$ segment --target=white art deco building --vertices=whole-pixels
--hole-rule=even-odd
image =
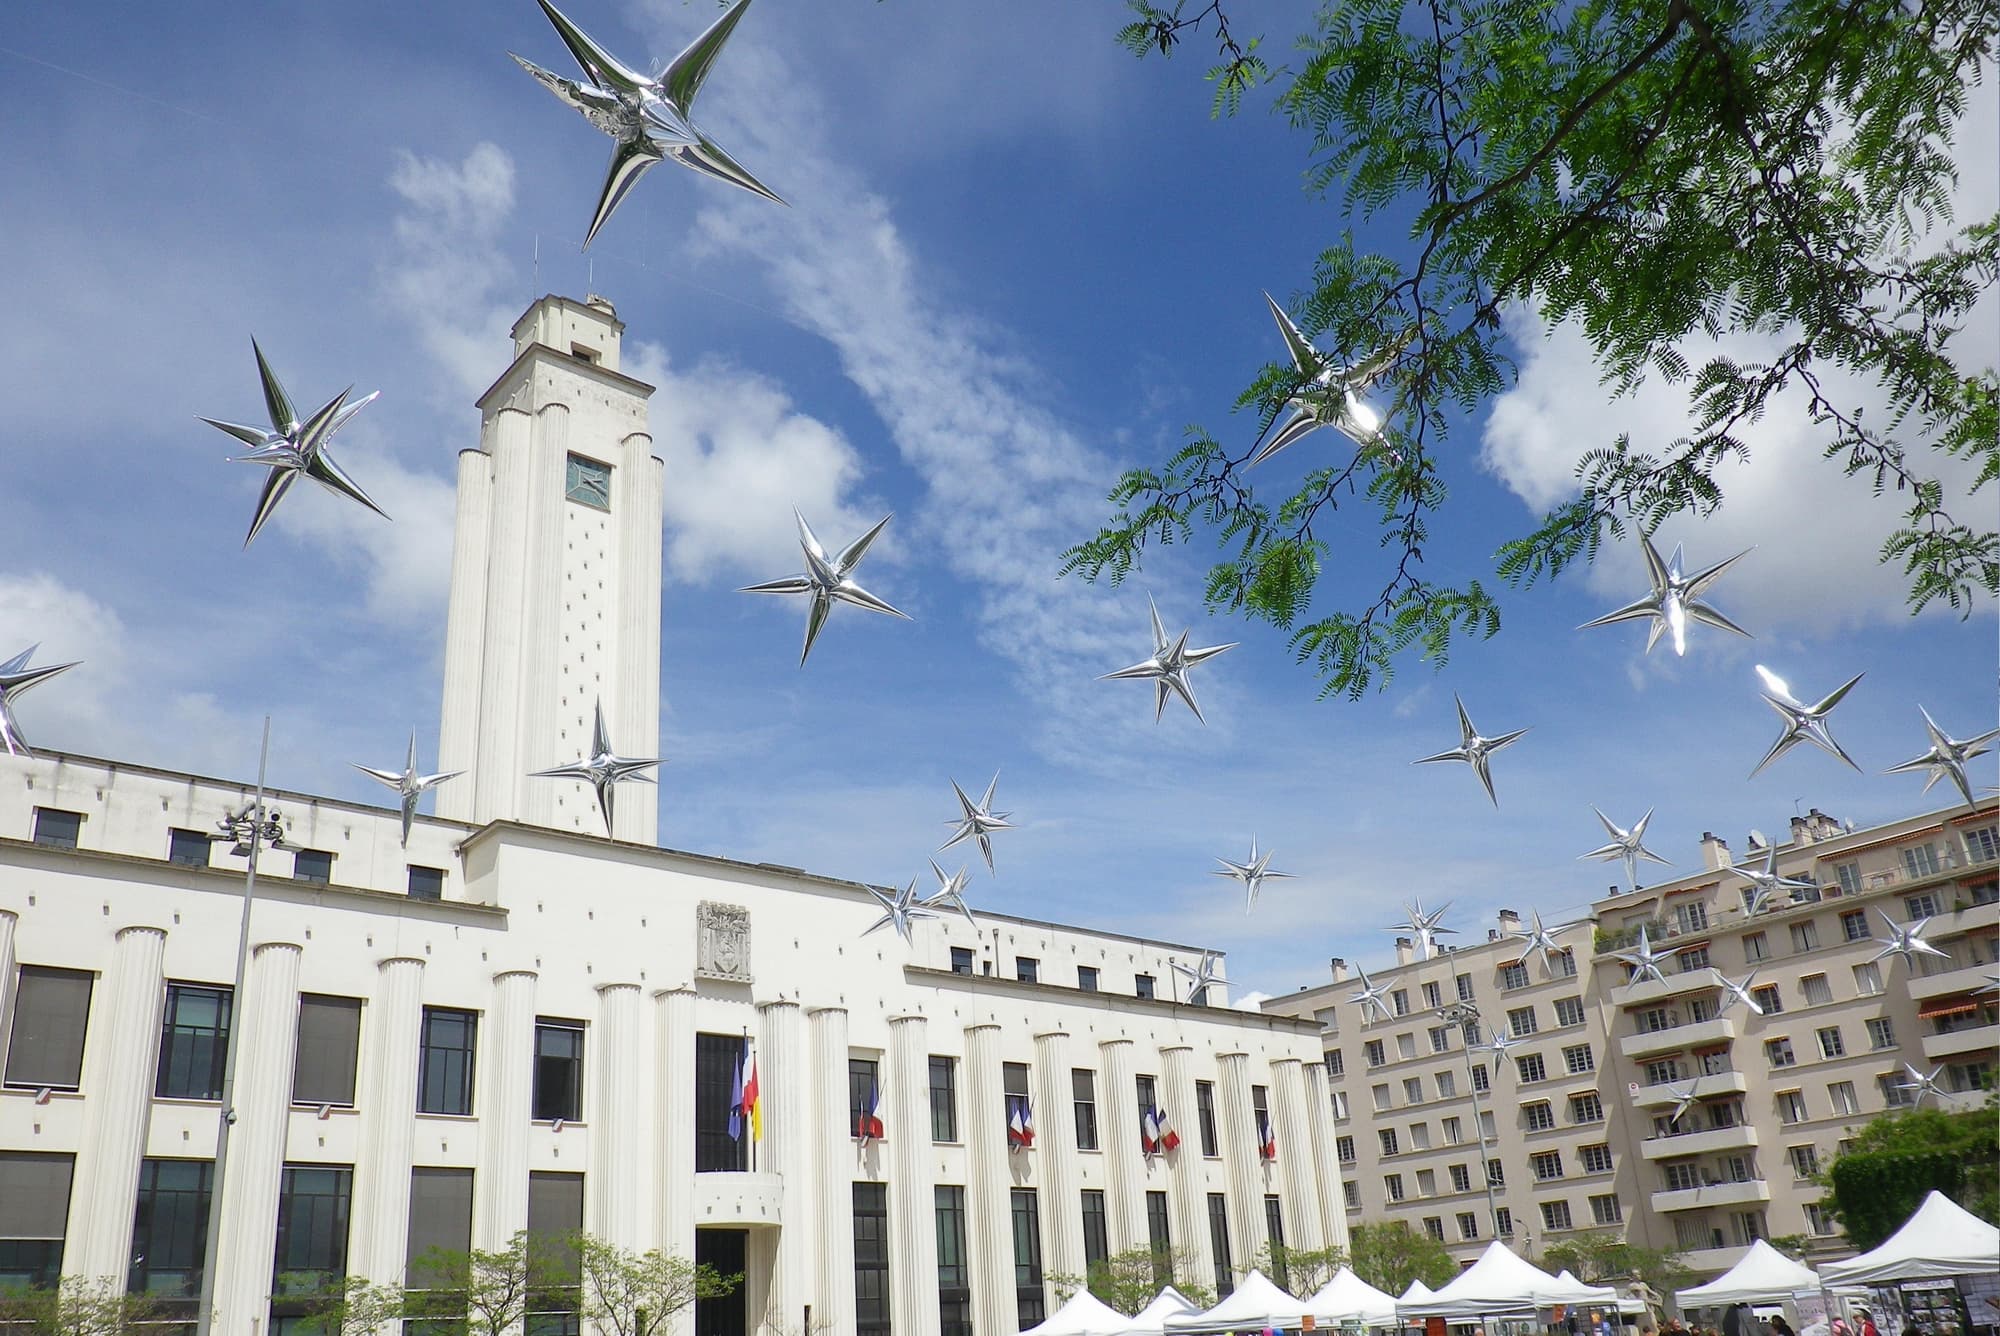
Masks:
[[[696,1332],[1012,1333],[1044,1312],[1050,1275],[1082,1273],[1089,1258],[1149,1246],[1179,1253],[1187,1278],[1222,1286],[1273,1238],[1299,1248],[1346,1242],[1346,1223],[1317,1024],[1183,1001],[1174,964],[1195,965],[1199,949],[995,915],[920,923],[913,948],[886,931],[863,937],[879,907],[857,883],[656,848],[650,793],[628,789],[610,841],[587,786],[523,776],[586,753],[597,700],[622,751],[647,755],[656,739],[663,471],[645,429],[648,387],[619,371],[620,324],[607,302],[540,300],[515,327],[515,361],[481,400],[481,448],[462,454],[439,769],[467,769],[403,843],[396,812],[279,790],[287,847],[262,853],[243,997],[232,986],[246,858],[209,835],[252,796],[248,785],[51,752],[0,763],[0,1283],[108,1276],[170,1298],[199,1291],[229,1030],[240,1048],[215,1277],[215,1332],[252,1336],[293,1322],[273,1278],[302,1270],[403,1282],[408,1261],[432,1246],[500,1248],[518,1231],[581,1228],[633,1249],[662,1247],[746,1274],[741,1291],[682,1319]],[[735,1071],[748,1043],[761,1085],[762,1139],[729,1135]],[[1182,1138],[1176,1150],[1146,1154],[1141,1112],[1157,1106]],[[879,1093],[884,1136],[863,1142],[856,1116]],[[530,1321],[540,1333],[574,1329],[559,1311]],[[1031,1147],[1008,1133],[1015,1120],[1034,1124]]]

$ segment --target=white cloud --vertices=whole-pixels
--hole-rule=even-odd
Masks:
[[[397,624],[421,624],[439,618],[448,597],[455,512],[455,483],[434,475],[410,471],[377,447],[337,445],[342,464],[391,518],[387,519],[313,485],[294,486],[272,522],[291,537],[318,547],[337,568],[358,574],[366,583],[365,608],[376,619]]]
[[[1260,1012],[1263,1003],[1271,999],[1272,994],[1262,991],[1252,991],[1232,999],[1230,1005],[1232,1009],[1248,1012]]]

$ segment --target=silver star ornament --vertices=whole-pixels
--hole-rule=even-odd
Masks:
[[[1222,957],[1216,952],[1204,950],[1198,965],[1193,967],[1183,965],[1176,960],[1169,963],[1173,971],[1187,980],[1188,987],[1185,1003],[1192,1005],[1200,998],[1205,1006],[1207,1002],[1206,989],[1226,982],[1220,967]]]
[[[1925,793],[1941,778],[1950,778],[1968,806],[1976,803],[1966,769],[1968,761],[1987,752],[1989,743],[2000,736],[2000,728],[1963,740],[1953,739],[1943,731],[1920,705],[1931,746],[1922,756],[1888,768],[1884,773],[1892,774],[1923,771],[1926,775]]]
[[[1553,977],[1547,963],[1550,953],[1561,954],[1562,950],[1556,940],[1556,930],[1546,928],[1538,911],[1531,911],[1531,929],[1527,931],[1515,930],[1508,935],[1524,943],[1521,958],[1524,963],[1530,955],[1538,956],[1546,976]]]
[[[401,844],[406,849],[418,803],[424,793],[464,773],[460,771],[423,775],[417,769],[416,737],[413,731],[410,739],[406,766],[400,771],[372,768],[353,763],[355,768],[398,793],[401,819]]]
[[[1807,706],[1792,696],[1786,683],[1760,663],[1754,667],[1767,688],[1760,694],[1784,722],[1784,729],[1764,757],[1750,773],[1751,778],[1802,740],[1809,742],[1859,771],[1859,767],[1835,741],[1826,726],[1826,716],[1865,674],[1858,674],[1815,704]]]
[[[1612,953],[1615,958],[1632,966],[1634,971],[1628,983],[1635,984],[1650,979],[1657,982],[1666,982],[1659,963],[1670,958],[1670,954],[1653,949],[1646,928],[1642,923],[1639,928],[1637,945],[1631,950]]]
[[[1378,1014],[1380,1019],[1391,1019],[1391,1012],[1385,999],[1387,990],[1384,986],[1372,983],[1365,971],[1357,966],[1356,972],[1361,988],[1350,997],[1350,1001],[1361,1008],[1363,1024],[1367,1023],[1368,1012],[1372,1007]]]
[[[697,128],[690,118],[692,104],[723,46],[746,10],[749,0],[739,0],[652,79],[619,61],[547,0],[540,0],[541,7],[587,78],[587,84],[565,78],[510,52],[511,57],[554,95],[615,141],[614,148],[595,212],[583,244],[585,250],[639,179],[654,165],[669,157],[692,169],[782,204],[780,199]]]
[[[1265,298],[1298,375],[1307,382],[1283,405],[1286,411],[1271,438],[1249,461],[1254,467],[1322,427],[1332,427],[1364,449],[1378,445],[1382,434],[1382,417],[1359,397],[1376,384],[1394,363],[1414,333],[1414,327],[1385,343],[1377,352],[1347,367],[1331,364],[1308,341],[1281,306],[1266,291]]]
[[[1472,767],[1492,802],[1497,808],[1497,800],[1489,767],[1491,755],[1516,741],[1530,729],[1519,729],[1491,738],[1481,736],[1473,725],[1460,699],[1454,694],[1462,737],[1460,747],[1420,759],[1412,764],[1443,762],[1464,762]]]
[[[1670,631],[1676,655],[1684,655],[1687,623],[1696,621],[1749,638],[1751,634],[1700,599],[1708,587],[1751,550],[1746,550],[1692,576],[1684,575],[1682,549],[1677,543],[1669,560],[1662,561],[1648,534],[1639,534],[1652,588],[1648,594],[1618,609],[1581,625],[1578,629],[1587,629],[1635,619],[1646,619],[1650,622],[1646,650],[1649,654],[1662,635]]]
[[[76,666],[76,662],[32,668],[27,667],[39,645],[28,648],[0,665],[0,744],[10,756],[32,755],[20,731],[13,710],[14,700],[37,685]]]
[[[1200,722],[1206,724],[1187,675],[1194,667],[1234,647],[1237,642],[1211,647],[1190,649],[1187,642],[1192,629],[1186,629],[1170,641],[1156,607],[1148,596],[1155,649],[1152,657],[1130,667],[1103,675],[1099,680],[1145,679],[1152,681],[1155,691],[1156,723],[1160,721],[1170,695],[1180,698]]]
[[[254,338],[253,345],[270,423],[269,430],[202,417],[198,419],[250,446],[249,452],[230,461],[262,465],[271,468],[243,545],[249,546],[297,479],[304,477],[387,518],[385,513],[327,452],[328,442],[358,411],[379,396],[377,391],[351,404],[346,401],[352,387],[341,392],[302,422]]]
[[[1911,1080],[1899,1083],[1899,1088],[1912,1093],[1912,1107],[1919,1106],[1925,1097],[1934,1097],[1941,1103],[1945,1101],[1947,1093],[1938,1082],[1945,1068],[1939,1067],[1926,1074],[1920,1072],[1913,1065],[1906,1062],[1905,1068]]]
[[[964,898],[964,892],[968,879],[967,869],[962,868],[955,874],[948,876],[933,859],[930,866],[939,883],[939,889],[920,902],[922,908],[941,914],[948,910],[955,910],[961,914],[969,925],[977,930],[978,924]]]
[[[1677,1125],[1685,1114],[1698,1103],[1698,1093],[1700,1078],[1696,1077],[1683,1084],[1674,1082],[1666,1082],[1666,1089],[1675,1099],[1675,1104],[1668,1116],[1669,1125]]]
[[[939,849],[940,853],[969,838],[976,842],[990,871],[994,870],[990,833],[1013,828],[1009,813],[992,811],[992,807],[997,781],[997,771],[982,797],[976,804],[955,781],[951,781],[954,793],[962,808],[962,816],[954,821],[954,832]]]
[[[1216,861],[1223,865],[1221,869],[1213,870],[1213,875],[1230,878],[1241,882],[1246,892],[1246,915],[1253,910],[1259,893],[1265,880],[1274,878],[1290,879],[1292,874],[1268,869],[1268,864],[1272,855],[1271,850],[1260,853],[1255,838],[1248,861],[1239,863],[1218,857]]]
[[[1765,864],[1762,871],[1747,865],[1734,867],[1730,870],[1752,883],[1745,912],[1747,917],[1754,917],[1769,907],[1769,902],[1776,900],[1782,905],[1797,903],[1798,892],[1816,890],[1816,883],[1812,879],[1780,876],[1776,870],[1777,846],[1767,846]]]
[[[1636,868],[1640,859],[1669,866],[1670,862],[1642,846],[1644,834],[1654,810],[1650,808],[1629,831],[1621,828],[1593,806],[1593,810],[1610,838],[1610,842],[1580,856],[1579,861],[1587,859],[1601,861],[1622,860],[1631,889],[1638,889]]]
[[[1384,931],[1409,933],[1417,947],[1420,959],[1430,959],[1439,953],[1440,947],[1437,938],[1444,934],[1456,934],[1457,930],[1441,926],[1442,919],[1451,906],[1449,902],[1427,913],[1419,899],[1411,903],[1405,902],[1406,922]]]
[[[1490,1038],[1474,1050],[1490,1057],[1495,1072],[1502,1070],[1502,1061],[1518,1041],[1506,1028],[1496,1028]]]
[[[891,926],[907,945],[912,942],[912,924],[923,919],[935,918],[939,915],[916,897],[916,879],[912,878],[906,887],[893,895],[873,886],[865,888],[883,910],[882,915],[860,935],[867,936],[884,926]]]
[[[1922,934],[1931,919],[1926,917],[1908,925],[1899,925],[1877,906],[1877,911],[1889,929],[1889,939],[1872,938],[1883,947],[1871,960],[1872,964],[1892,955],[1901,957],[1909,971],[1914,975],[1917,955],[1927,955],[1949,959],[1949,954],[1926,941]]]
[[[665,764],[664,758],[637,759],[617,755],[611,747],[600,700],[596,706],[592,745],[589,755],[573,763],[531,773],[531,777],[576,779],[590,784],[595,791],[608,835],[613,831],[615,785],[626,782],[655,783],[654,778],[642,772]]]
[[[799,662],[802,668],[835,603],[844,603],[907,620],[908,616],[859,586],[851,576],[875,539],[893,516],[887,516],[839,552],[829,558],[803,516],[794,511],[808,570],[802,574],[746,587],[739,592],[766,594],[805,594],[810,600],[804,642]]]
[[[1716,1008],[1715,1015],[1718,1019],[1739,1003],[1753,1014],[1763,1015],[1764,1009],[1751,992],[1758,970],[1754,969],[1741,982],[1729,980],[1726,976],[1721,976],[1721,984],[1725,994]]]

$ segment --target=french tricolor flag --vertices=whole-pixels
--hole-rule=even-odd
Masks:
[[[880,1097],[879,1086],[871,1086],[868,1098],[857,1117],[856,1137],[863,1147],[874,1141],[884,1139],[885,1126],[880,1114]]]
[[[1258,1129],[1260,1158],[1265,1161],[1275,1161],[1277,1157],[1277,1146],[1274,1129],[1268,1113],[1258,1112]]]
[[[1180,1143],[1180,1138],[1172,1126],[1165,1110],[1156,1105],[1149,1111],[1142,1130],[1142,1141],[1148,1154],[1172,1152]]]
[[[1031,1106],[1026,1096],[1018,1096],[1010,1100],[1010,1112],[1007,1132],[1010,1152],[1025,1150],[1033,1145],[1034,1131]]]

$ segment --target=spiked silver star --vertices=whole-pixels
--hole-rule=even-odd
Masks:
[[[1378,1014],[1380,1019],[1391,1019],[1391,1012],[1385,1000],[1387,988],[1372,983],[1364,970],[1357,966],[1356,972],[1361,988],[1350,997],[1349,1001],[1361,1007],[1363,1024],[1367,1024],[1367,1015],[1371,1006]]]
[[[1764,757],[1750,773],[1751,778],[1802,740],[1807,741],[1859,771],[1859,767],[1835,741],[1826,726],[1826,716],[1865,674],[1857,674],[1814,705],[1807,706],[1792,696],[1786,683],[1760,663],[1756,668],[1767,689],[1760,694],[1785,723],[1783,730]]]
[[[982,798],[975,804],[953,779],[952,788],[962,808],[962,817],[956,820],[954,834],[939,848],[940,852],[968,839],[975,840],[991,872],[994,868],[990,833],[1013,828],[1009,813],[991,811],[997,782],[997,771]]]
[[[74,662],[31,669],[27,666],[39,645],[28,648],[0,665],[0,743],[9,755],[33,755],[20,732],[13,711],[14,701],[33,687],[76,666]]]
[[[955,874],[948,876],[933,859],[929,863],[939,883],[939,889],[921,901],[921,907],[941,914],[945,910],[955,910],[963,915],[967,923],[975,929],[979,926],[964,898],[964,891],[968,878],[967,870],[963,867]]]
[[[1445,934],[1456,934],[1458,930],[1441,926],[1442,919],[1451,907],[1449,902],[1426,914],[1419,899],[1413,902],[1404,902],[1406,922],[1384,930],[1409,933],[1418,949],[1420,959],[1429,959],[1439,953],[1438,936]]]
[[[1273,852],[1265,851],[1260,855],[1255,838],[1248,861],[1239,863],[1218,857],[1216,861],[1223,865],[1222,869],[1213,871],[1213,875],[1226,877],[1239,881],[1244,887],[1246,895],[1246,915],[1253,909],[1264,881],[1273,878],[1291,879],[1293,874],[1267,869]]]
[[[2000,970],[1989,968],[1985,982],[1972,990],[1972,996],[1982,996],[1990,994],[2000,994]]]
[[[1648,654],[1664,633],[1671,632],[1676,655],[1684,655],[1686,627],[1690,619],[1749,638],[1751,634],[1700,599],[1707,588],[1751,550],[1745,550],[1691,577],[1684,574],[1682,549],[1677,543],[1669,560],[1663,562],[1649,535],[1639,534],[1652,588],[1648,595],[1580,626],[1580,630],[1641,618],[1650,620],[1646,650]]]
[[[1216,952],[1204,950],[1198,966],[1188,967],[1176,961],[1169,962],[1171,969],[1188,980],[1188,990],[1185,1001],[1192,1006],[1200,998],[1206,1005],[1206,988],[1226,982],[1219,967],[1222,957]]]
[[[1659,963],[1670,958],[1670,953],[1656,951],[1650,942],[1645,925],[1641,924],[1639,928],[1637,946],[1629,951],[1613,952],[1614,958],[1631,965],[1635,971],[1627,983],[1636,984],[1649,978],[1654,981],[1665,983]]]
[[[1899,925],[1877,906],[1877,911],[1889,929],[1890,939],[1871,938],[1883,947],[1870,961],[1874,963],[1892,955],[1900,956],[1911,973],[1916,971],[1915,958],[1921,954],[1950,959],[1949,954],[1929,943],[1921,934],[1931,920],[1929,916],[1908,925]]]
[[[907,620],[908,616],[860,587],[851,576],[877,536],[893,516],[887,516],[830,559],[802,516],[794,511],[808,570],[802,574],[746,587],[739,592],[767,594],[806,594],[810,599],[808,619],[800,661],[803,666],[836,601]]]
[[[1289,412],[1270,439],[1249,461],[1254,467],[1322,427],[1332,427],[1364,449],[1378,445],[1382,434],[1382,417],[1359,398],[1385,375],[1414,334],[1414,326],[1392,339],[1375,353],[1345,368],[1331,363],[1306,339],[1281,306],[1266,292],[1266,300],[1297,373],[1310,382],[1293,395],[1284,406]]]
[[[1155,648],[1152,658],[1127,668],[1103,675],[1099,680],[1145,679],[1152,681],[1155,689],[1156,723],[1160,720],[1170,694],[1181,699],[1200,722],[1206,724],[1188,678],[1190,669],[1236,646],[1236,642],[1206,648],[1190,649],[1187,643],[1191,630],[1185,628],[1176,639],[1169,640],[1159,614],[1149,595],[1149,604]]]
[[[938,913],[916,898],[916,879],[912,878],[903,890],[892,895],[874,886],[864,887],[883,910],[883,914],[860,935],[867,936],[884,926],[890,926],[909,945],[912,941],[912,924],[920,920],[939,917]]]
[[[1519,1041],[1504,1027],[1497,1027],[1490,1038],[1475,1047],[1474,1051],[1487,1055],[1491,1059],[1494,1072],[1502,1070],[1503,1065],[1502,1061]]]
[[[421,775],[417,768],[416,738],[412,732],[406,764],[402,771],[371,768],[352,763],[356,769],[396,792],[399,796],[402,847],[406,848],[417,806],[425,792],[461,775],[463,771]]]
[[[655,783],[654,778],[641,772],[665,764],[664,758],[638,759],[619,756],[613,752],[608,736],[600,700],[596,706],[591,754],[574,763],[531,773],[531,777],[576,779],[590,784],[595,791],[605,823],[607,836],[613,831],[615,785],[625,782]]]
[[[1670,1082],[1666,1083],[1666,1089],[1675,1099],[1675,1104],[1668,1116],[1669,1125],[1677,1125],[1685,1114],[1698,1103],[1698,1092],[1701,1078],[1698,1076],[1684,1083]]]
[[[1889,768],[1883,772],[1890,774],[1922,771],[1926,773],[1925,793],[1941,778],[1949,777],[1968,805],[1976,803],[1967,773],[1967,762],[1989,750],[1988,744],[2000,736],[2000,728],[1965,740],[1954,740],[1938,727],[1924,708],[1920,706],[1931,745],[1925,754]]]
[[[1927,1075],[1918,1071],[1913,1065],[1906,1062],[1905,1068],[1911,1079],[1898,1085],[1900,1089],[1913,1092],[1912,1107],[1920,1106],[1926,1096],[1935,1097],[1940,1103],[1944,1102],[1948,1093],[1938,1083],[1944,1071],[1943,1067],[1935,1068]]]
[[[589,80],[586,84],[560,76],[511,53],[513,59],[553,94],[616,142],[595,213],[583,244],[586,249],[634,185],[653,165],[669,157],[692,169],[779,203],[785,203],[713,142],[690,119],[692,104],[717,56],[750,2],[740,0],[679,54],[657,78],[648,78],[618,60],[546,0],[540,6]]]
[[[1489,767],[1491,755],[1516,741],[1529,730],[1524,728],[1490,738],[1479,735],[1459,698],[1454,694],[1462,736],[1461,744],[1457,748],[1420,759],[1412,764],[1420,764],[1451,761],[1467,763],[1473,768],[1489,797],[1497,808],[1497,801]]]
[[[1638,889],[1636,869],[1638,861],[1643,860],[1664,865],[1671,865],[1669,861],[1642,846],[1644,834],[1654,810],[1650,808],[1629,831],[1619,827],[1593,806],[1593,810],[1610,838],[1610,842],[1579,856],[1579,861],[1587,859],[1602,861],[1622,860],[1629,884],[1634,890]]]
[[[1546,962],[1550,953],[1562,954],[1562,948],[1556,943],[1556,931],[1545,927],[1538,911],[1531,911],[1531,929],[1527,931],[1517,930],[1510,932],[1509,936],[1524,943],[1522,958],[1523,964],[1531,954],[1539,957],[1545,975],[1553,977]]]
[[[1752,989],[1758,970],[1754,969],[1741,982],[1730,981],[1726,976],[1721,976],[1721,984],[1725,993],[1716,1010],[1715,1015],[1718,1019],[1739,1003],[1753,1014],[1762,1015],[1765,1009],[1754,997]]]
[[[254,338],[253,347],[271,426],[269,430],[202,417],[198,419],[251,446],[249,452],[230,461],[264,465],[271,468],[244,544],[247,549],[297,478],[304,477],[387,518],[385,513],[326,451],[329,440],[358,411],[376,398],[379,391],[351,404],[346,402],[350,386],[302,422]]]
[[[1776,872],[1777,851],[1775,845],[1767,847],[1765,865],[1761,871],[1749,866],[1737,866],[1730,869],[1751,883],[1750,895],[1746,910],[1746,917],[1754,917],[1765,909],[1768,901],[1777,900],[1781,906],[1796,903],[1800,892],[1816,889],[1816,883],[1809,878],[1783,877]]]

